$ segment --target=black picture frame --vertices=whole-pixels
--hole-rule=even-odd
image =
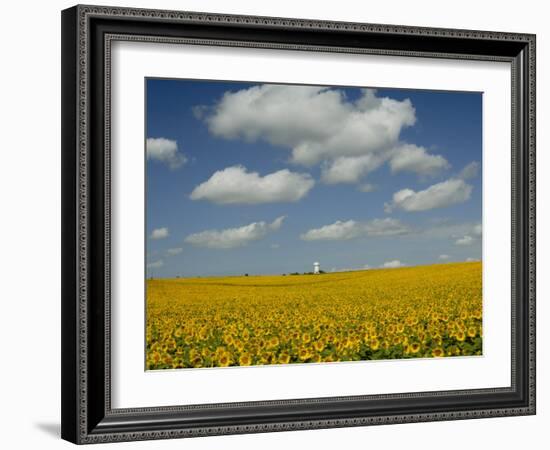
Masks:
[[[77,444],[321,428],[492,417],[535,414],[535,35],[527,34],[274,18],[79,5],[62,11],[62,438]],[[119,409],[111,409],[110,300],[110,128],[109,124],[110,74],[110,45],[113,40],[142,40],[148,42],[191,42],[202,45],[215,45],[340,52],[510,62],[512,69],[512,174],[511,209],[512,231],[512,356],[511,386],[502,388],[285,400],[227,404]]]

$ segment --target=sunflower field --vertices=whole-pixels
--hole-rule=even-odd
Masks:
[[[164,279],[147,280],[146,331],[146,369],[166,369],[304,363],[482,355],[482,262],[466,262],[404,268],[368,270],[315,275],[259,276]]]

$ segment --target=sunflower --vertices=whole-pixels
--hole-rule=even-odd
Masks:
[[[205,326],[204,326],[200,329],[199,333],[199,337],[202,341],[203,340],[207,339],[209,333],[209,329]]]
[[[274,336],[270,338],[268,342],[268,348],[273,349],[279,346],[279,338],[276,336]]]
[[[312,357],[309,361],[309,362],[316,363],[320,363],[322,360],[320,355],[318,354],[317,354],[313,356]]]
[[[456,334],[456,339],[461,342],[463,342],[464,341],[466,336],[463,330],[459,330]]]
[[[321,339],[319,340],[318,340],[314,343],[314,347],[318,352],[322,352],[324,350],[325,346],[325,344],[323,340]]]
[[[226,354],[226,350],[225,347],[219,347],[215,350],[214,355],[216,359],[219,359],[222,355]]]
[[[242,334],[242,338],[246,343],[250,338],[250,333],[248,329],[246,328],[245,328]]]
[[[311,355],[308,348],[304,347],[302,347],[298,352],[298,357],[303,361],[305,361],[311,357]]]
[[[380,345],[380,341],[376,338],[375,339],[371,339],[369,343],[370,348],[374,351],[378,350],[378,349]]]
[[[192,360],[192,363],[193,367],[197,368],[202,367],[203,363],[203,359],[199,356],[198,356]]]
[[[290,360],[290,355],[286,352],[284,352],[280,354],[278,359],[279,363],[284,364],[288,364]]]
[[[217,361],[219,366],[222,367],[226,367],[230,365],[231,361],[231,359],[229,353],[223,353],[222,355],[218,357]]]
[[[415,342],[413,342],[409,347],[409,351],[414,354],[418,353],[419,352],[421,347],[419,343]]]
[[[224,341],[226,345],[232,345],[234,340],[232,335],[230,334],[226,334],[224,337]]]
[[[248,366],[252,364],[252,360],[250,355],[247,353],[243,353],[239,358],[239,365],[244,366]]]
[[[243,341],[236,339],[233,344],[236,349],[240,352],[242,352],[244,345]]]
[[[146,366],[148,370],[188,367],[212,367],[229,366],[249,364],[285,364],[324,361],[345,361],[409,357],[472,355],[482,354],[482,332],[481,263],[422,267],[400,274],[385,270],[354,274],[330,275],[320,284],[301,277],[266,276],[258,278],[175,279],[147,280]]]
[[[154,351],[152,354],[151,358],[153,362],[157,363],[161,360],[161,356],[159,352],[158,351]]]

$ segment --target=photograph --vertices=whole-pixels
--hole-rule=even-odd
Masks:
[[[469,442],[447,436],[464,436],[494,447],[494,437],[516,449],[541,426],[537,415],[536,294],[536,143],[537,71],[537,33],[545,34],[542,15],[521,18],[521,7],[505,21],[489,7],[459,8],[442,21],[429,19],[438,6],[403,3],[400,8],[372,5],[343,12],[341,3],[314,12],[294,2],[289,10],[231,10],[224,4],[188,8],[184,5],[136,6],[64,5],[56,33],[61,65],[60,99],[60,115],[45,115],[60,118],[60,166],[61,315],[43,322],[55,331],[61,327],[59,368],[51,372],[61,393],[61,438],[75,444],[145,441],[213,436],[216,443],[245,434],[253,447],[300,447],[323,429],[335,429],[334,441],[319,440],[329,447],[353,440],[360,427],[377,427],[355,440],[388,446],[387,425],[409,424],[401,444],[426,447],[426,435],[460,449]],[[26,253],[20,263],[26,283],[31,278]],[[295,445],[281,444],[285,436],[301,435]],[[512,423],[521,424],[522,433],[510,433]],[[15,136],[28,134],[29,119]]]
[[[362,86],[324,86],[270,83],[259,81],[146,78],[144,155],[145,163],[145,370],[326,363],[483,356],[482,213],[483,93]]]

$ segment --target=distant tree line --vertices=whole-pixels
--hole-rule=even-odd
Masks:
[[[305,272],[301,273],[297,272],[293,272],[288,274],[289,275],[313,275],[316,273],[312,272]],[[319,270],[319,274],[325,274],[326,272],[322,270]],[[281,275],[286,276],[286,274],[283,274]]]

